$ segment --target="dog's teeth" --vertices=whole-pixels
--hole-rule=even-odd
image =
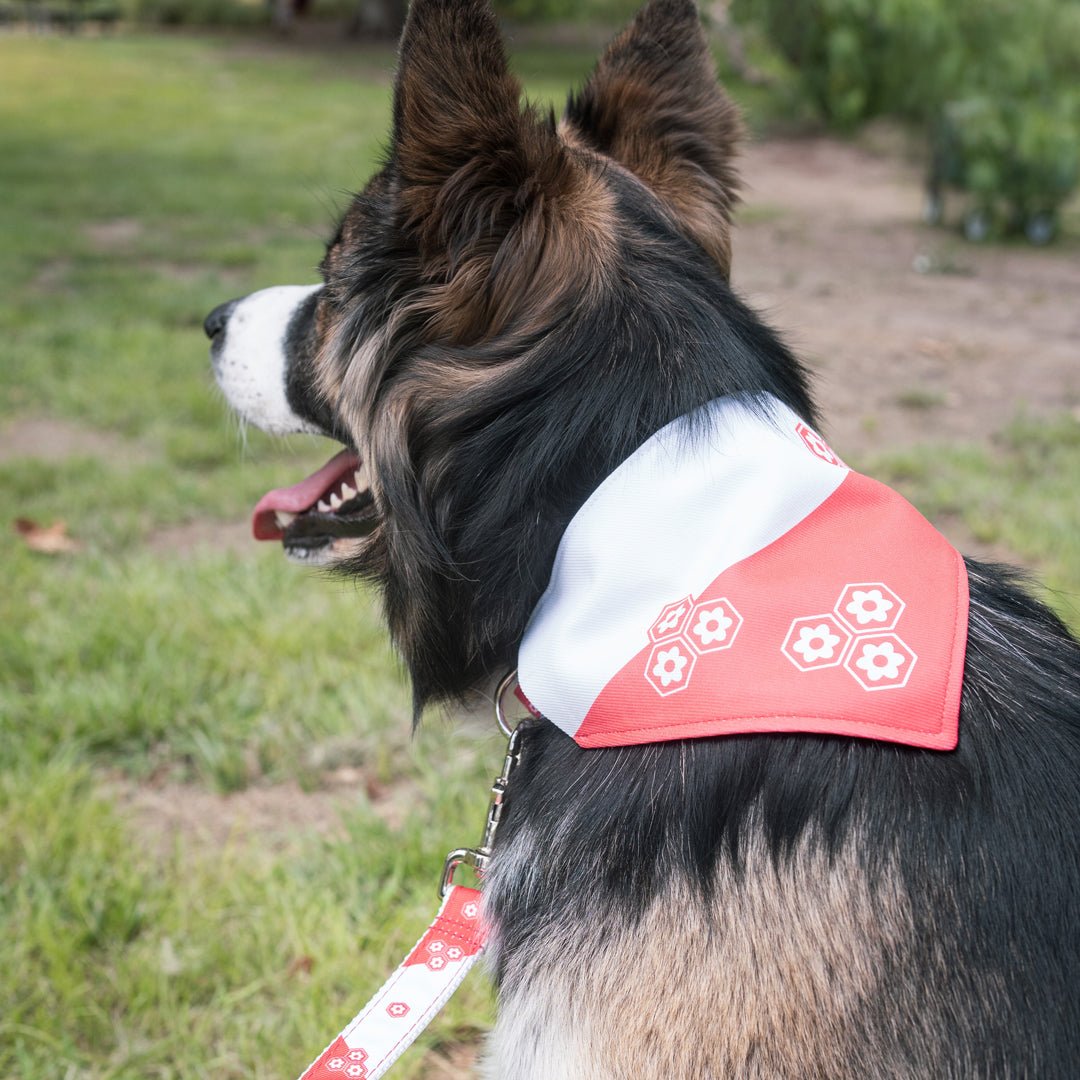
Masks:
[[[298,515],[294,513],[279,510],[275,512],[275,519],[279,528],[286,529]]]
[[[340,508],[342,504],[341,498],[336,494],[332,494],[330,497],[330,505],[333,510],[336,510]]]
[[[331,511],[331,507],[324,500],[320,500],[317,504],[317,509],[321,512],[328,513]]]
[[[364,468],[362,467],[354,471],[354,480],[356,485],[357,491],[365,491],[370,488],[370,484],[367,478]]]
[[[341,495],[343,500],[346,501],[356,497],[357,493],[348,483],[343,483],[341,490]]]

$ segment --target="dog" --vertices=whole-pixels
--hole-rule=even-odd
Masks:
[[[348,208],[326,250],[320,286],[271,288],[218,307],[206,321],[216,376],[232,408],[269,432],[319,431],[345,448],[315,477],[264,497],[255,511],[256,536],[280,540],[291,558],[377,583],[391,635],[411,674],[417,719],[429,703],[460,699],[516,664],[563,563],[563,544],[602,490],[662,434],[713,402],[773,403],[828,460],[803,366],[729,287],[739,114],[717,83],[698,13],[690,0],[652,0],[611,44],[560,119],[522,104],[494,15],[485,0],[413,0],[400,48],[390,145],[383,165]],[[941,552],[962,591],[928,590],[944,613],[928,622],[962,658],[944,691],[958,726],[935,747],[791,724],[788,729],[580,743],[544,716],[528,722],[483,894],[500,1009],[481,1070],[503,1080],[623,1080],[627,1078],[1062,1078],[1080,1072],[1080,648],[1057,617],[1027,594],[1015,572]],[[668,647],[648,655],[658,702],[685,670]],[[698,626],[734,628],[719,599]],[[902,602],[867,586],[871,615]],[[927,672],[933,660],[909,651],[906,671]],[[897,665],[904,621],[886,646]],[[751,683],[744,663],[724,669]],[[829,635],[802,644],[828,650]]]

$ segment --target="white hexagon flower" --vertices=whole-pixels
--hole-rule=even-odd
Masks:
[[[851,592],[852,600],[845,606],[845,611],[856,619],[859,625],[866,625],[870,623],[885,623],[890,610],[895,606],[893,602],[884,596],[880,589],[860,590],[856,589]]]
[[[681,682],[683,677],[683,671],[688,662],[688,658],[684,655],[677,645],[667,650],[662,650],[657,653],[657,661],[652,670],[652,674],[660,680],[661,684],[665,687],[674,682]]]
[[[667,614],[657,625],[657,630],[659,634],[664,634],[676,628],[684,615],[686,611],[686,607],[683,603]]]
[[[802,656],[805,661],[809,663],[822,659],[832,659],[835,653],[835,649],[841,640],[839,636],[835,634],[827,623],[822,623],[815,626],[804,626],[799,629],[799,639],[791,644],[791,648]]]
[[[697,622],[692,631],[704,645],[714,642],[722,641],[726,638],[728,629],[732,626],[734,620],[726,614],[726,609],[722,605],[712,609],[700,610]]]
[[[865,672],[870,681],[877,682],[883,678],[891,680],[898,678],[900,667],[909,659],[902,653],[897,651],[891,643],[887,641],[877,645],[870,643],[862,645],[862,654],[855,662],[856,666]]]

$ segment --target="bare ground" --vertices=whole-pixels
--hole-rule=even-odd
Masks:
[[[168,857],[175,851],[199,855],[216,854],[228,848],[249,850],[253,846],[268,853],[294,853],[310,843],[312,837],[344,838],[343,817],[364,801],[384,820],[393,825],[401,824],[415,795],[411,780],[394,785],[378,784],[362,769],[349,767],[323,773],[321,788],[307,792],[294,782],[255,786],[225,794],[207,790],[199,785],[158,780],[139,783],[119,774],[102,780],[102,790],[115,802],[149,851],[160,857]]]
[[[744,159],[745,203],[735,241],[734,284],[779,329],[814,371],[827,431],[840,454],[871,453],[920,443],[958,440],[984,443],[1023,410],[1035,415],[1078,409],[1080,401],[1080,250],[1074,238],[1048,250],[1015,245],[976,247],[947,232],[920,225],[921,187],[918,173],[901,159],[830,139],[771,140],[750,147]]]

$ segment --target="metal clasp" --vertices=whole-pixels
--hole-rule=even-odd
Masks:
[[[495,717],[500,730],[509,738],[501,772],[492,785],[483,836],[480,845],[475,848],[459,848],[449,853],[445,861],[439,889],[439,896],[444,898],[451,885],[457,867],[464,864],[473,868],[478,876],[482,878],[490,860],[496,834],[502,816],[506,792],[510,777],[520,761],[521,751],[522,724],[510,728],[503,707],[503,699],[507,690],[516,679],[516,672],[511,672],[499,683],[495,698]]]

